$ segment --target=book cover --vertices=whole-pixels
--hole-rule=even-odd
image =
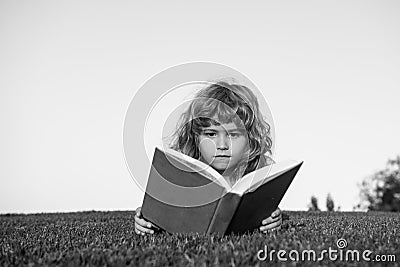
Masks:
[[[206,164],[175,151],[163,151],[156,148],[153,159],[142,207],[142,215],[147,220],[170,233],[191,233],[189,232],[226,234],[233,233],[241,233],[252,230],[261,226],[261,221],[269,216],[278,206],[294,177],[302,164],[302,162],[293,162],[282,164],[276,164],[262,168],[244,176],[231,188],[220,174]]]

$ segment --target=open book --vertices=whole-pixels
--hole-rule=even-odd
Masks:
[[[233,233],[242,233],[260,227],[262,220],[270,216],[272,212],[276,209],[303,162],[289,161],[277,163],[258,169],[244,176],[232,186],[215,170],[205,163],[173,150],[163,151],[156,147],[153,159],[142,207],[142,214],[145,219],[168,232],[175,233],[191,233],[189,232],[226,234]]]

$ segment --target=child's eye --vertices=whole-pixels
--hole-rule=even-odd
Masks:
[[[229,136],[233,138],[237,138],[237,137],[241,136],[241,133],[237,132],[232,132],[234,133],[230,133]]]
[[[203,134],[208,137],[216,137],[216,133],[214,132],[204,132]]]

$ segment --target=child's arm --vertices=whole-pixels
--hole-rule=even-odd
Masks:
[[[154,229],[152,224],[141,217],[141,207],[139,207],[136,209],[135,220],[135,232],[138,234],[144,235],[147,234],[152,234],[154,233]]]
[[[262,221],[262,225],[259,229],[263,232],[265,232],[269,230],[276,230],[281,229],[282,221],[282,214],[280,209],[278,207],[271,215],[271,216],[267,218]]]

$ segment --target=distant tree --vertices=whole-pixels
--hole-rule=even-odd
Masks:
[[[334,211],[334,202],[332,198],[330,192],[327,196],[326,203],[327,211]]]
[[[311,196],[311,201],[309,205],[309,209],[307,210],[312,211],[320,211],[319,207],[318,206],[318,200],[315,196]]]
[[[387,163],[386,168],[373,174],[373,175],[366,177],[359,186],[360,188],[360,194],[361,202],[354,208],[359,209],[375,211],[389,211],[400,212],[400,155],[395,159],[389,159]]]

